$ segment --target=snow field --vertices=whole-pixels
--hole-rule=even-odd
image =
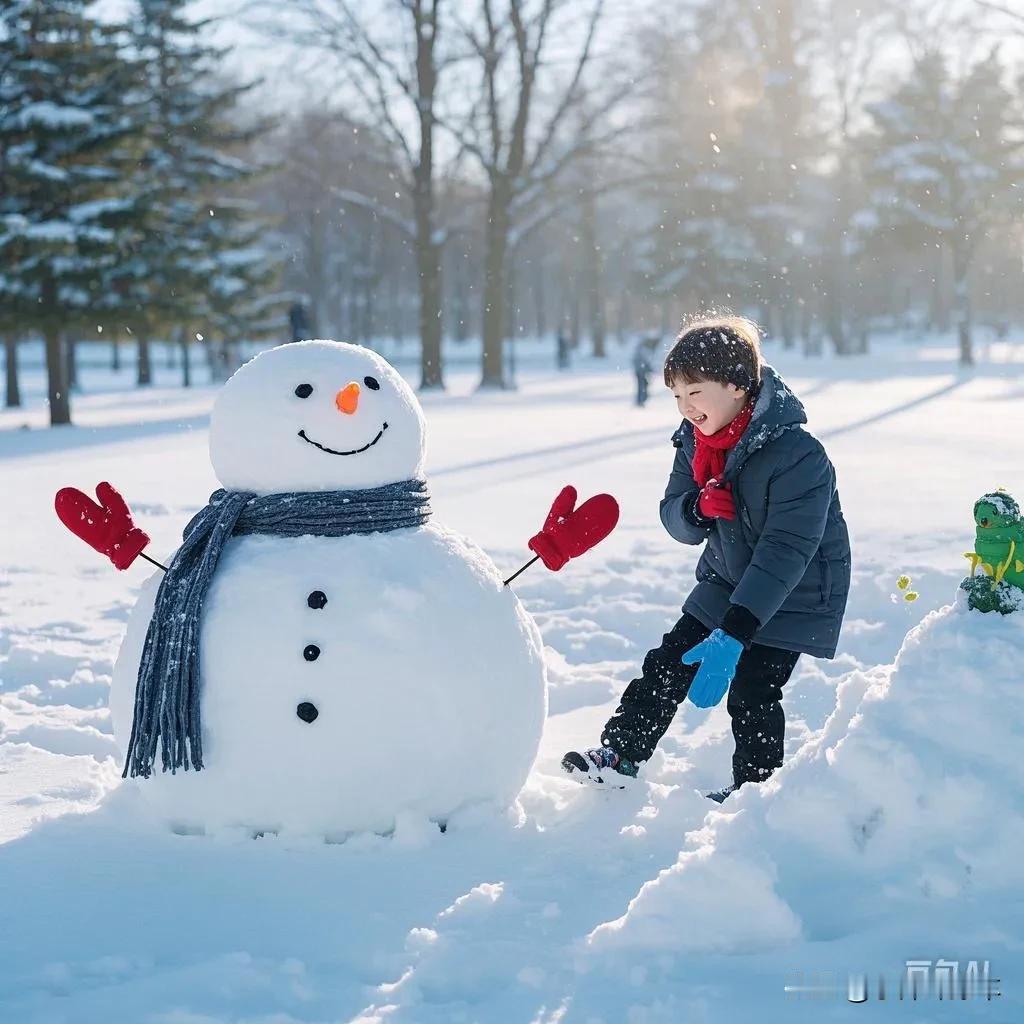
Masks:
[[[471,375],[453,374],[449,396],[427,396],[428,468],[438,521],[470,537],[509,573],[526,559],[525,545],[561,484],[615,493],[624,508],[620,527],[604,545],[556,576],[531,569],[516,586],[547,644],[551,704],[540,758],[509,816],[455,818],[444,836],[421,820],[402,820],[389,838],[365,834],[331,845],[242,835],[180,836],[149,825],[136,791],[120,784],[105,697],[121,633],[144,573],[117,574],[60,528],[49,508],[56,487],[109,479],[123,489],[160,555],[176,545],[182,526],[215,487],[205,450],[205,418],[213,392],[161,390],[122,409],[108,394],[84,395],[70,444],[33,431],[0,431],[8,527],[0,537],[0,824],[6,843],[0,849],[0,1017],[19,1022],[138,1020],[177,1024],[361,1021],[616,1022],[833,1020],[851,1012],[844,998],[796,1002],[782,990],[791,972],[883,971],[895,978],[907,958],[991,959],[1005,996],[992,1002],[858,1007],[860,1015],[1009,1022],[1021,1015],[1020,776],[1019,624],[951,607],[973,537],[973,499],[1000,484],[1019,496],[1020,368],[1000,352],[966,378],[936,349],[915,360],[903,349],[865,363],[774,361],[807,405],[812,426],[832,455],[854,544],[854,580],[840,655],[833,663],[802,659],[787,689],[787,764],[771,783],[712,809],[698,790],[723,783],[732,750],[727,713],[684,707],[639,785],[613,795],[575,787],[556,767],[565,748],[592,742],[645,652],[673,622],[690,582],[697,551],[672,544],[657,522],[657,504],[670,461],[674,410],[657,389],[647,409],[629,407],[629,373],[582,368],[563,378],[526,373],[519,394],[476,396]],[[899,572],[909,573],[921,599],[907,605],[894,586]]]

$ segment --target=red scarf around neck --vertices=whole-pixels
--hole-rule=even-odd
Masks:
[[[701,488],[712,478],[719,479],[724,471],[729,451],[737,444],[750,423],[753,410],[753,401],[748,401],[740,412],[724,427],[712,435],[705,435],[694,425],[695,453],[692,462],[692,471],[695,482]]]

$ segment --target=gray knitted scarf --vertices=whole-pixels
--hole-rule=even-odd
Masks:
[[[159,741],[164,772],[203,768],[200,709],[200,624],[203,602],[226,542],[232,536],[255,534],[288,537],[307,535],[329,537],[386,532],[423,525],[430,516],[429,494],[424,480],[411,480],[375,488],[349,491],[283,493],[264,496],[221,490],[212,493],[209,504],[190,521],[183,532],[183,543],[174,556],[159,587],[140,662],[132,727],[123,775],[149,777],[153,770]]]

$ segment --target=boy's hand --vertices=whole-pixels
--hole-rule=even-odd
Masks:
[[[699,662],[700,666],[689,688],[688,697],[697,707],[708,708],[717,705],[728,689],[735,675],[737,665],[744,648],[741,642],[721,629],[715,629],[707,638],[684,653],[681,660],[683,664],[692,665]]]
[[[705,518],[721,518],[729,520],[735,519],[735,504],[731,492],[731,484],[721,484],[713,477],[705,485],[700,492],[697,502],[698,513]]]

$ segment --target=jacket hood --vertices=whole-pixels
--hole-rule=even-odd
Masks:
[[[808,421],[804,406],[775,369],[764,363],[761,374],[761,384],[755,401],[750,423],[737,444],[729,453],[723,478],[728,479],[735,475],[749,456],[785,431],[801,426]],[[671,437],[676,447],[683,447],[692,458],[695,449],[694,426],[689,420],[684,421]]]

